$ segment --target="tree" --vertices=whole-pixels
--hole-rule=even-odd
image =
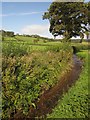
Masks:
[[[10,37],[14,37],[14,32],[10,31],[8,31],[0,30],[0,35],[1,33],[2,37],[8,37],[6,36]]]
[[[10,31],[6,31],[6,35],[9,37],[14,37],[14,32]]]
[[[90,33],[87,31],[85,32],[86,36],[87,41],[89,39],[89,35]]]
[[[6,33],[4,30],[0,30],[0,34],[3,42],[4,39],[4,35],[5,37]]]
[[[80,39],[81,37],[80,42],[81,44],[84,38],[84,35],[81,31],[80,35]]]
[[[53,2],[50,6],[47,13],[46,11],[43,16],[43,19],[48,19],[50,23],[50,27],[49,29],[50,33],[53,33],[51,34],[55,36],[62,35],[63,35],[66,40],[68,40],[72,37],[83,36],[83,35],[86,30],[88,31],[87,27],[88,21],[88,6],[87,4],[83,2],[78,2],[80,3],[76,2]]]

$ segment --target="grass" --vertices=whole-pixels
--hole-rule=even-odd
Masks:
[[[71,45],[76,47],[77,51],[78,52],[82,50],[90,50],[90,42],[83,42],[81,43],[71,43]]]
[[[9,43],[12,42],[14,43],[15,42],[22,44],[22,43],[30,45],[41,45],[39,46],[43,45],[47,46],[52,45],[57,45],[61,43],[62,42],[57,41],[59,42],[48,41],[47,39],[44,43],[44,39],[42,38],[38,38],[40,39],[31,37],[20,36],[17,36],[13,37],[4,37],[3,43],[4,42],[8,43],[9,41]],[[36,40],[39,40],[37,42],[33,42]]]
[[[19,109],[23,109],[24,113],[25,111],[27,112],[28,111],[28,107],[33,104],[34,99],[37,99],[39,95],[46,89],[48,89],[56,83],[62,72],[63,71],[64,71],[69,67],[71,67],[67,64],[70,60],[71,62],[72,54],[71,45],[75,45],[79,50],[77,51],[79,51],[83,48],[84,50],[88,48],[86,43],[81,43],[83,44],[78,43],[69,45],[70,43],[64,44],[66,43],[56,42],[52,42],[48,41],[44,42],[43,39],[38,39],[40,40],[36,43],[32,42],[38,38],[27,37],[21,36],[17,36],[12,38],[9,37],[5,38],[3,42],[2,41],[3,49],[2,48],[3,56],[3,81],[5,84],[5,89],[3,86],[3,107],[4,109],[3,114],[3,118],[8,118],[13,113],[11,112]],[[71,88],[67,94],[63,95],[63,98],[58,103],[52,114],[48,115],[48,118],[73,118],[82,117],[84,118],[88,116],[87,109],[87,104],[88,98],[87,100],[88,92],[88,86],[87,88],[88,83],[87,78],[88,74],[88,70],[87,68],[88,66],[85,61],[85,64],[82,73],[81,72],[80,78],[77,82],[76,85]],[[86,52],[88,51],[84,51],[77,53],[78,56],[86,61],[86,59],[87,61]],[[41,91],[42,88],[42,92]]]
[[[2,51],[3,55],[7,56],[11,55],[9,56],[20,56],[25,54],[29,54],[34,51],[47,51],[51,50],[56,51],[54,50],[58,51],[62,49],[63,50],[70,48],[70,45],[68,44],[63,43],[59,42],[48,42],[44,43],[43,40],[41,40],[37,43],[33,43],[33,39],[37,39],[36,38],[26,37],[21,36],[17,36],[16,35],[17,39],[11,37],[10,39],[10,37],[6,37],[4,41],[2,43],[3,48]]]
[[[84,63],[85,61],[82,72],[79,79],[77,81],[75,85],[74,87],[73,85],[73,87],[69,89],[68,93],[64,94],[61,100],[58,101],[58,105],[54,108],[56,109],[53,109],[53,112],[46,117],[51,118],[87,118],[89,117],[88,110],[89,97],[88,94],[88,62],[90,65],[90,60],[88,60],[88,55],[87,51],[84,51],[77,53],[78,56],[82,58],[84,58]]]

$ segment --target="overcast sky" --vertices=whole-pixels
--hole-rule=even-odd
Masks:
[[[43,21],[42,16],[44,13],[49,7],[51,3],[52,2],[2,2],[2,14],[0,14],[0,20],[2,17],[2,27],[4,30],[8,30],[13,31],[16,33],[23,34],[36,34],[47,37],[52,37],[51,33],[49,33],[49,22],[48,20],[44,20]],[[9,1],[11,0],[7,0],[5,1]],[[1,20],[0,22],[1,24]]]

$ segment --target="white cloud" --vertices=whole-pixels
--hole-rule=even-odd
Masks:
[[[29,35],[35,34],[42,35],[49,34],[49,25],[48,24],[44,25],[46,24],[42,25],[34,24],[36,25],[28,25],[24,27],[21,31],[22,34],[31,34]]]
[[[0,14],[0,17],[4,17],[13,16],[20,16],[29,15],[42,13],[45,11],[41,11],[39,12],[32,12],[22,13],[18,13],[6,14]]]
[[[49,29],[50,25],[48,24],[44,24],[40,25],[38,24],[34,24],[32,25],[28,25],[23,27],[21,31],[21,34],[24,34],[35,35],[35,34],[45,37],[53,38],[52,34],[49,32]]]

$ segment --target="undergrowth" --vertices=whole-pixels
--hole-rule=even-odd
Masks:
[[[3,54],[2,63],[2,94],[2,110],[3,108],[2,117],[3,119],[7,119],[11,117],[12,115],[13,114],[19,110],[22,110],[24,114],[26,114],[27,116],[30,106],[36,107],[34,102],[35,100],[39,100],[39,96],[46,90],[47,90],[55,84],[57,83],[61,76],[63,71],[65,72],[68,69],[66,68],[70,69],[70,65],[72,62],[72,52],[69,51],[71,50],[66,51],[62,51],[62,50],[58,52],[51,51],[43,52],[32,52],[32,53],[28,55],[18,56],[4,56]]]

